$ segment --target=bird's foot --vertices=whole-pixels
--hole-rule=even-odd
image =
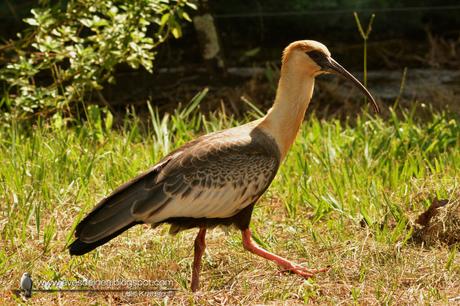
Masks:
[[[301,276],[307,279],[310,278],[314,277],[316,274],[326,272],[330,270],[329,266],[325,268],[319,269],[309,269],[300,265],[294,263],[288,262],[289,263],[284,263],[280,266],[284,269],[280,272],[283,273],[293,273]]]
[[[191,291],[193,292],[197,292],[199,288],[199,280],[194,278],[193,279],[191,285]]]

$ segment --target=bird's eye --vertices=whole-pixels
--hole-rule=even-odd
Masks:
[[[305,53],[321,68],[324,68],[327,64],[328,63],[328,59],[326,55],[322,52],[317,50],[313,50]]]

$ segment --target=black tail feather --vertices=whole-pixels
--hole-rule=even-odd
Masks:
[[[104,238],[94,242],[90,243],[86,243],[81,241],[79,238],[72,243],[69,247],[69,251],[70,255],[76,255],[78,256],[83,255],[104,244],[122,233],[135,225],[143,223],[144,222],[132,222],[123,228]]]

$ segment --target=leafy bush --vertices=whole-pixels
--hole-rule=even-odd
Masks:
[[[23,20],[33,27],[33,31],[14,43],[14,51],[17,55],[15,60],[0,70],[0,79],[5,82],[8,97],[3,99],[0,105],[8,110],[14,110],[16,115],[23,116],[29,113],[48,113],[65,108],[76,101],[80,101],[93,90],[101,90],[103,82],[114,82],[113,72],[117,64],[126,63],[134,68],[143,67],[148,71],[152,71],[156,48],[171,36],[178,38],[182,35],[180,20],[191,20],[186,10],[195,9],[195,5],[186,0],[115,0],[109,1],[87,0],[70,0],[64,8],[54,7],[32,9],[33,17]]]

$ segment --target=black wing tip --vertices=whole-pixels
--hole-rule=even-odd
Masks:
[[[82,240],[77,239],[68,247],[70,256],[71,255],[80,256],[85,254],[91,251],[96,248],[96,247],[100,245],[96,243],[88,243],[90,244],[80,241]]]
[[[70,255],[74,255],[79,256],[83,255],[108,242],[109,241],[122,233],[135,225],[144,223],[139,221],[135,221],[131,223],[122,228],[108,236],[96,241],[89,243],[82,242],[79,237],[68,247]],[[77,232],[77,237],[78,237],[78,233]]]

